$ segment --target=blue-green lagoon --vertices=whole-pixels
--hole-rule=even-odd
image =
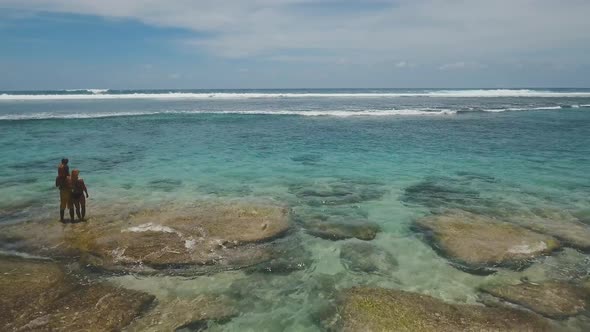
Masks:
[[[539,309],[524,296],[517,299],[483,290],[489,285],[543,285],[556,281],[588,291],[590,238],[583,237],[590,229],[590,90],[571,89],[515,90],[346,90],[86,91],[0,92],[0,221],[3,255],[51,258],[77,279],[98,281],[155,295],[154,307],[127,327],[132,330],[209,329],[213,331],[316,331],[345,329],[349,311],[340,311],[340,295],[352,287],[385,288],[424,294],[451,304],[510,308],[542,317],[556,330],[582,331],[590,329],[586,308],[558,316]],[[159,220],[197,216],[223,221],[228,216],[263,213],[249,206],[281,207],[289,228],[249,242],[247,249],[239,249],[246,263],[233,264],[234,252],[196,265],[174,263],[135,268],[112,269],[82,255],[57,255],[53,246],[38,247],[8,233],[30,224],[25,233],[43,240],[72,231],[76,241],[83,241],[85,228],[139,217],[142,232],[174,234],[174,225],[158,226]],[[418,221],[442,215],[484,223],[510,223],[509,236],[525,230],[541,237],[541,250],[524,242],[500,255],[486,251],[495,260],[481,260],[479,248],[494,248],[493,236],[481,238],[478,230],[468,231],[415,227]],[[78,224],[60,224],[58,219],[59,192],[54,186],[57,165],[62,157],[70,158],[70,169],[78,168],[89,189],[88,221]],[[178,312],[177,305],[206,297],[223,298],[211,311],[224,311],[217,316],[150,316],[150,310]],[[250,261],[249,251],[273,249],[272,259]],[[275,212],[270,213],[259,232],[272,232]],[[117,250],[123,250],[124,236],[108,243]],[[545,236],[559,242],[559,248],[549,250]],[[231,250],[237,243],[221,241],[219,250]],[[231,235],[246,237],[237,223]],[[211,206],[232,206],[238,204],[240,212]],[[182,239],[188,248],[201,238]],[[175,325],[173,319],[195,321]],[[466,257],[461,250],[477,252]]]

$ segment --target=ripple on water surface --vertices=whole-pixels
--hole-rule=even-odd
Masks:
[[[52,119],[3,127],[8,133],[0,138],[3,161],[0,242],[6,253],[27,252],[26,259],[51,256],[58,270],[47,269],[53,276],[68,275],[65,283],[83,290],[63,289],[63,299],[73,292],[90,303],[110,286],[155,297],[150,305],[139,308],[119,297],[102,301],[134,318],[128,330],[209,330],[316,331],[347,326],[361,313],[377,324],[383,317],[357,306],[369,296],[388,318],[401,309],[385,298],[395,297],[426,303],[427,315],[454,307],[485,316],[494,313],[494,324],[501,324],[507,316],[521,323],[522,313],[513,309],[537,313],[560,330],[586,331],[590,325],[587,317],[575,310],[548,312],[531,297],[554,308],[558,298],[529,295],[571,286],[583,295],[588,285],[589,258],[584,234],[588,229],[588,182],[581,152],[587,155],[588,137],[580,135],[589,121],[585,113],[539,111],[535,114],[459,114],[442,118],[345,118],[257,115],[161,115],[50,122],[58,130],[87,130],[92,133],[69,155],[73,167],[81,168],[90,191],[88,223],[64,224],[57,223],[58,192],[53,187],[55,168],[69,139],[44,128]],[[484,276],[463,271],[448,253],[481,253],[482,248],[492,248],[491,253],[524,255],[542,246],[538,243],[508,243],[478,238],[478,229],[464,230],[482,224],[500,223],[518,234],[536,234],[526,239],[556,239],[561,247],[559,251],[542,250],[516,266],[478,260],[491,274]],[[419,220],[452,215],[462,232],[450,241],[466,247],[444,247],[450,234],[440,231],[436,242],[424,239],[424,230],[411,227]],[[18,131],[37,133],[36,147],[24,140],[13,140]],[[47,308],[59,318],[70,318],[50,303]],[[274,220],[288,221],[288,228],[274,227]],[[2,273],[11,273],[15,268],[1,262]],[[103,318],[110,319],[113,313],[100,306]],[[220,209],[213,206],[233,206],[244,203],[241,208]],[[8,283],[2,278],[0,287],[16,288]],[[454,316],[447,320],[460,325],[461,320]],[[466,313],[459,318],[470,320],[475,316]],[[135,293],[130,299],[149,299]],[[275,207],[267,211],[259,205]]]

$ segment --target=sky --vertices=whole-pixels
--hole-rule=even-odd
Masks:
[[[310,88],[427,88],[590,87],[590,1],[584,0],[206,0],[0,0],[0,90],[27,90],[93,88],[131,89]]]

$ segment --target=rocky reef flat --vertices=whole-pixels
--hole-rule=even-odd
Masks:
[[[560,242],[554,237],[529,230],[520,226],[464,211],[454,210],[443,214],[432,215],[416,221],[414,228],[423,234],[436,250],[451,260],[456,266],[474,273],[481,273],[486,274],[493,273],[497,267],[507,267],[515,269],[521,269],[529,265],[534,258],[548,254],[561,247]]]
[[[410,261],[387,244],[393,239],[363,206],[384,194],[377,184],[337,182],[323,182],[308,188],[290,187],[291,194],[301,200],[294,206],[261,200],[205,200],[182,206],[166,205],[151,209],[135,209],[127,214],[98,215],[85,222],[63,224],[56,221],[40,220],[0,226],[0,241],[5,251],[22,256],[0,257],[0,288],[6,296],[0,302],[2,328],[8,331],[88,330],[93,331],[224,331],[226,326],[272,326],[276,331],[292,328],[293,320],[302,318],[308,325],[298,326],[301,330],[357,331],[560,331],[583,325],[588,313],[589,275],[583,240],[587,225],[563,215],[548,212],[514,215],[514,219],[458,209],[430,209],[409,223],[407,242],[424,257],[436,257],[439,270],[450,276],[417,275],[423,282],[416,288],[412,276],[403,273]],[[469,285],[456,286],[469,294],[450,296],[436,284],[439,277],[453,287],[466,281]],[[269,310],[280,316],[272,325],[258,321],[259,317],[267,317]],[[559,219],[561,228],[538,226]],[[459,281],[445,279],[458,276]]]
[[[340,254],[340,258],[347,269],[353,272],[383,274],[387,274],[398,267],[398,262],[392,253],[372,244],[364,242],[348,242],[341,247]]]
[[[561,319],[574,316],[587,311],[590,299],[590,291],[582,286],[567,282],[553,281],[545,281],[540,283],[526,282],[514,285],[486,285],[481,288],[483,292],[490,294],[497,298],[507,302],[522,306],[544,316],[552,318]]]
[[[83,282],[67,275],[61,266],[50,261],[25,259],[20,258],[0,256],[0,294],[0,328],[5,331],[117,331],[126,326],[148,309],[154,300],[154,296],[141,292],[116,287],[103,283],[93,283]]]
[[[131,215],[127,218],[110,220],[97,217],[87,222],[65,225],[55,222],[31,222],[3,227],[0,239],[14,249],[59,259],[78,258],[83,264],[104,270],[128,272],[150,273],[167,270],[180,272],[184,269],[202,267],[204,271],[211,269],[237,269],[258,264],[276,257],[270,242],[282,236],[289,230],[290,225],[288,208],[279,206],[256,204],[247,204],[243,202],[221,203],[199,203],[180,212],[167,210],[141,211]]]
[[[568,246],[584,251],[590,251],[590,227],[569,213],[547,209],[535,209],[531,212],[527,213],[513,214],[509,215],[506,219],[516,224],[544,234],[548,234],[555,237]]]
[[[161,301],[150,311],[143,316],[137,319],[123,330],[127,332],[147,332],[170,331],[201,331],[207,329],[209,322],[224,322],[240,314],[232,303],[230,299],[223,297],[202,295],[190,300],[178,299]]]
[[[377,288],[355,287],[342,291],[339,297],[337,311],[338,318],[332,321],[334,325],[329,328],[334,330],[353,331],[471,331],[550,331],[551,327],[548,321],[537,315],[523,311],[503,308],[492,308],[479,305],[451,304],[432,297],[425,295],[397,290]]]

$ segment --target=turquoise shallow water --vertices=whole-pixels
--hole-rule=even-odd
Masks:
[[[411,232],[410,222],[436,208],[460,208],[494,215],[540,209],[561,211],[590,222],[590,96],[520,97],[334,96],[230,98],[127,99],[51,100],[0,100],[0,223],[11,223],[32,219],[57,219],[58,192],[52,187],[58,162],[64,155],[70,159],[70,167],[80,169],[90,191],[89,215],[119,213],[134,209],[166,205],[180,206],[201,198],[261,198],[287,205],[296,212],[313,208],[335,213],[348,209],[358,211],[384,229],[372,243],[394,255],[399,264],[386,275],[354,273],[346,269],[339,257],[340,246],[352,240],[334,242],[299,233],[314,262],[309,269],[286,275],[248,275],[237,271],[193,278],[120,276],[111,278],[116,283],[170,297],[188,297],[201,292],[238,292],[248,288],[255,296],[243,299],[242,315],[217,328],[225,330],[318,330],[316,313],[330,296],[323,294],[324,278],[339,288],[362,284],[400,288],[430,294],[450,301],[476,303],[476,286],[495,277],[516,280],[522,275],[507,270],[484,278],[456,270]],[[370,198],[335,208],[320,200],[311,204],[296,194],[296,187],[351,184],[357,190],[375,194]],[[567,248],[562,254],[587,262],[586,255]],[[531,274],[542,274],[542,263],[532,267]],[[584,326],[578,321],[570,323],[573,327]],[[442,187],[446,192],[435,192]]]

